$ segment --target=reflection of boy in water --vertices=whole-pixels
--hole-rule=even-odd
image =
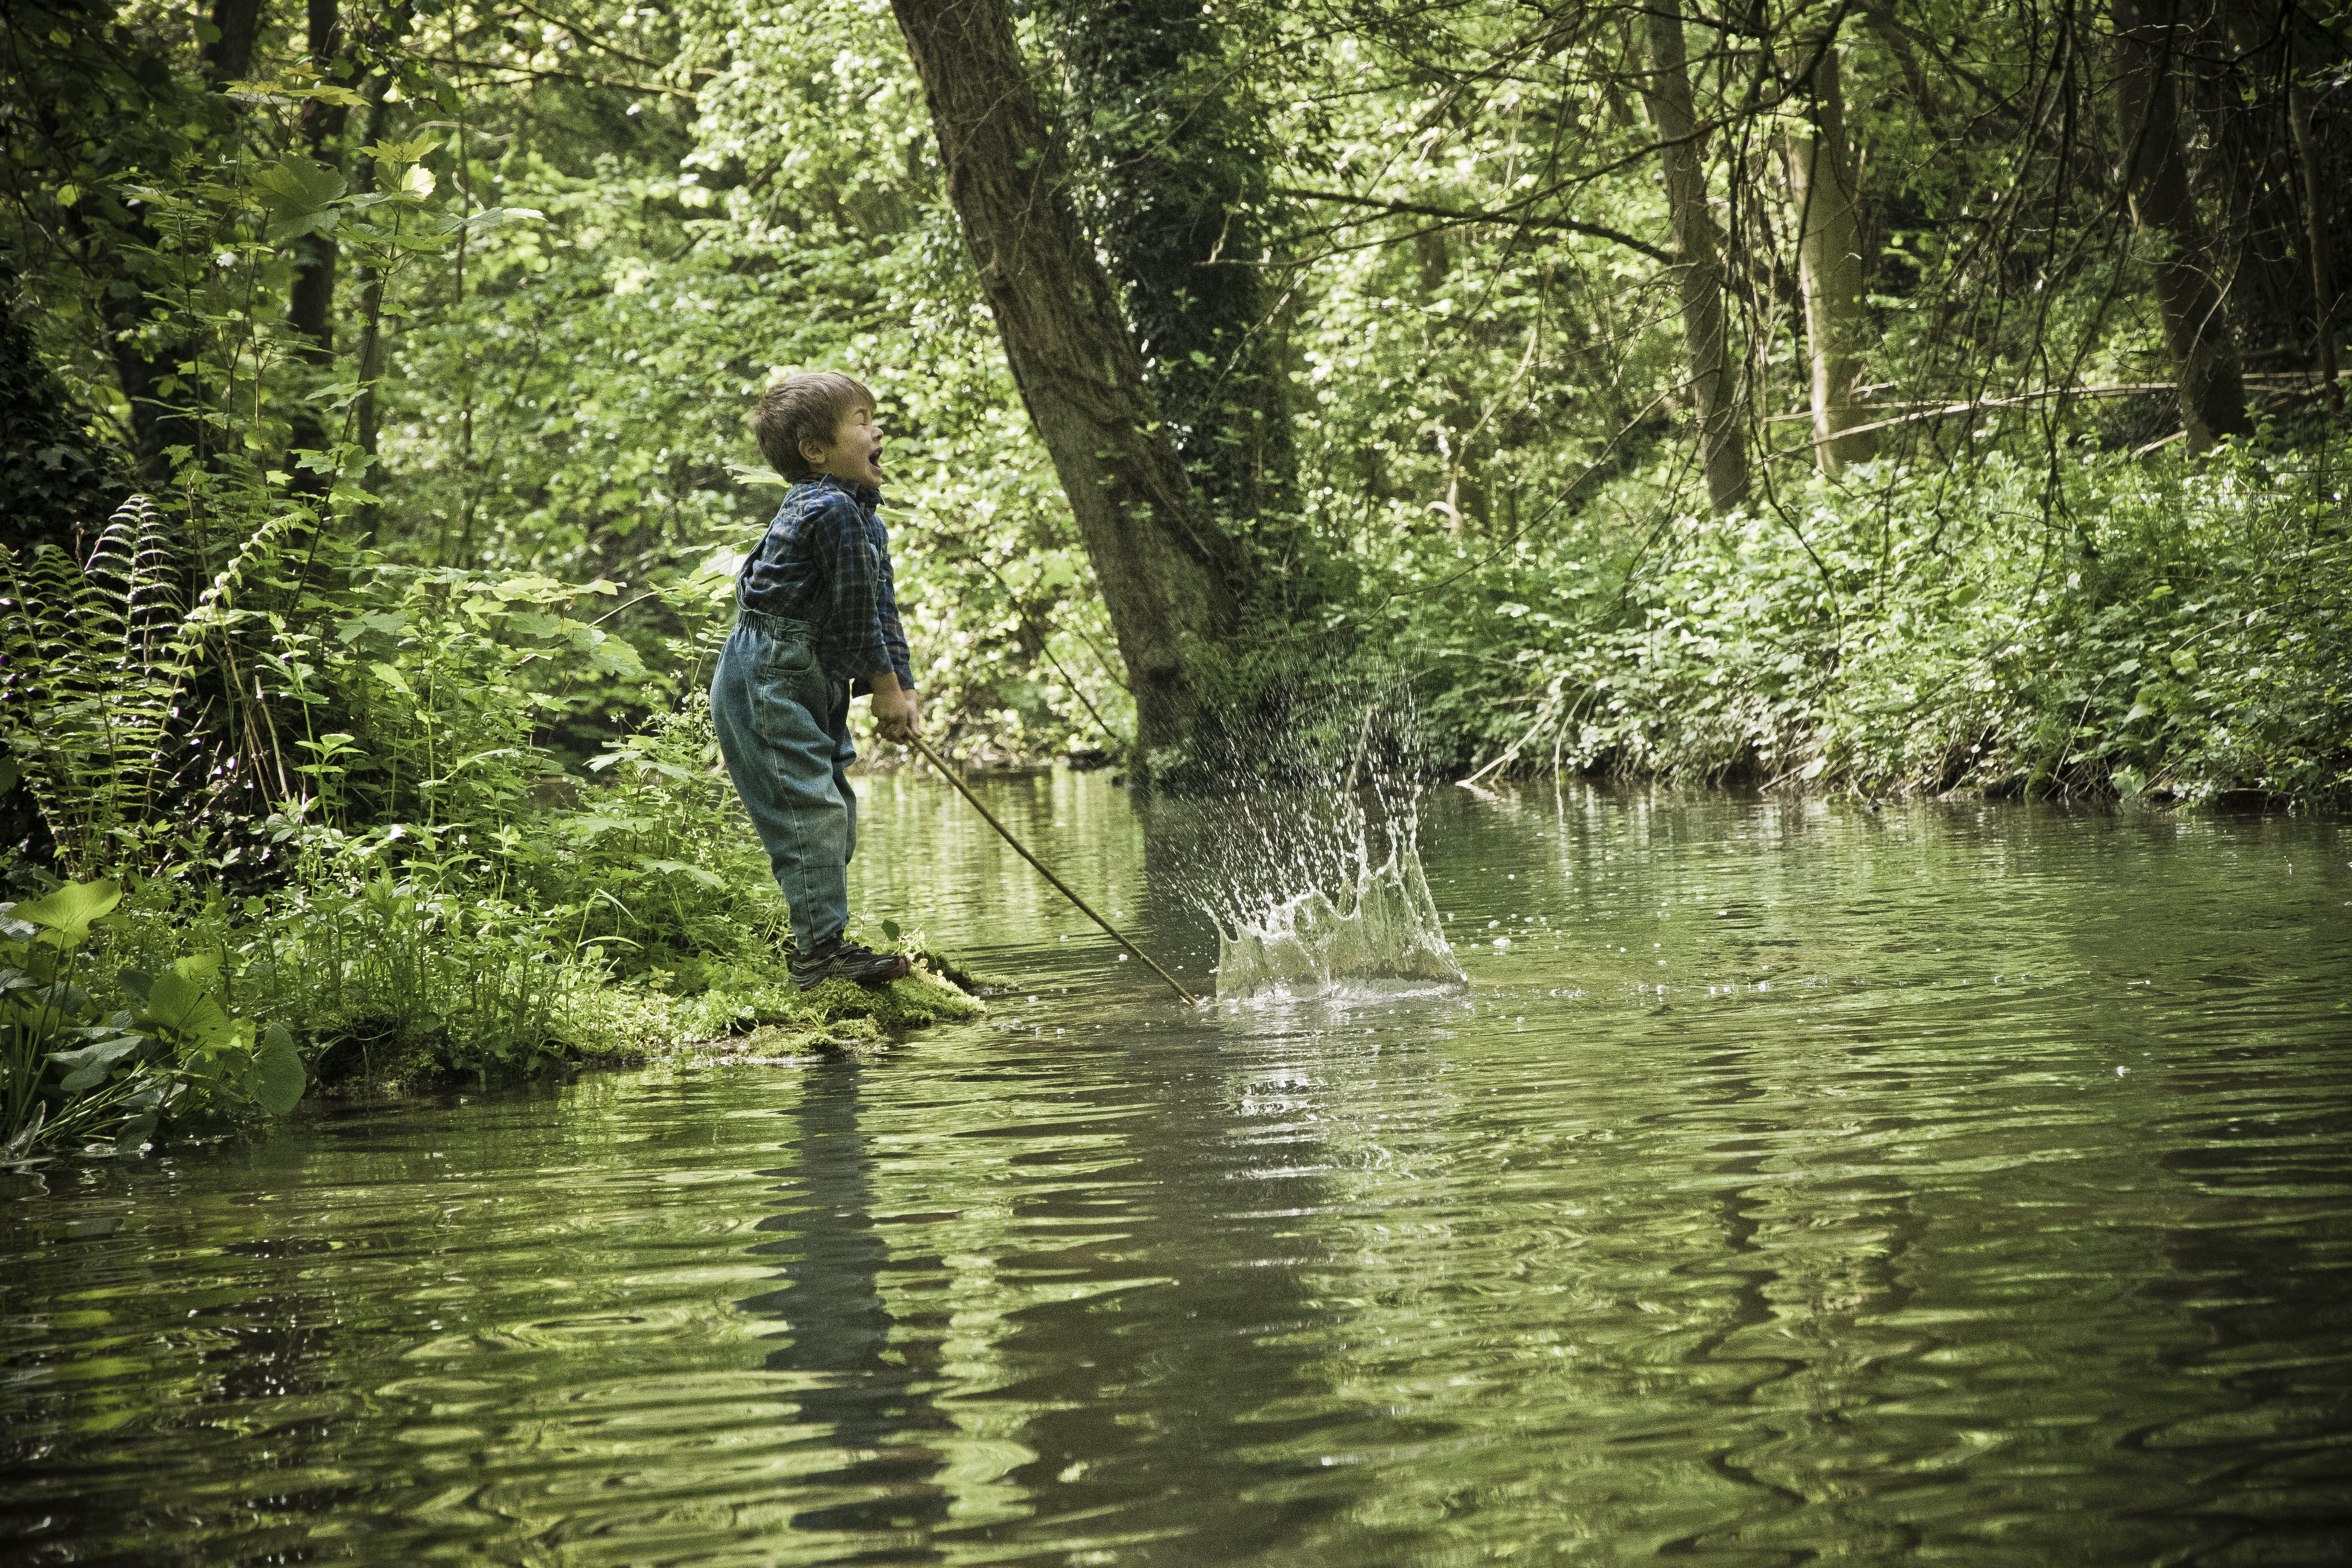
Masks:
[[[886,739],[906,742],[919,733],[919,708],[896,602],[887,537],[878,517],[882,431],[870,391],[847,374],[827,372],[791,375],[766,390],[753,414],[754,431],[767,460],[793,483],[770,529],[738,574],[738,621],[719,657],[710,692],[714,729],[732,781],[762,841],[791,912],[794,945],[790,972],[803,990],[834,977],[877,984],[908,973],[910,961],[846,941],[846,865],[855,848],[856,802],[845,773],[856,754],[846,727],[850,699],[870,691],[876,727]]]

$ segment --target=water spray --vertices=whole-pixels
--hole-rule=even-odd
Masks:
[[[1131,941],[1115,928],[1048,868],[996,818],[960,776],[920,737],[909,735],[908,741],[971,804],[985,821],[1019,854],[1085,914],[1160,977],[1192,1006],[1202,1005],[1201,999],[1185,988]]]

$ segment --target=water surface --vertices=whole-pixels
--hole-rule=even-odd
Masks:
[[[0,1555],[21,1563],[1001,1563],[1432,1564],[1488,1563],[2337,1563],[2352,1556],[2352,839],[2336,822],[1974,805],[1885,810],[1555,791],[1440,792],[1423,811],[1428,881],[1471,984],[1257,997],[1191,1014],[1096,934],[935,784],[877,780],[853,898],[1019,979],[989,1018],[862,1059],[593,1075],[572,1084],[310,1110],[253,1137],[2,1178]],[[1172,894],[1165,851],[1106,779],[1064,775],[990,785],[1000,812],[1190,984],[1209,980],[1216,934]]]

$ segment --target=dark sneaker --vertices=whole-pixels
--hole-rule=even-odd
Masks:
[[[805,957],[794,953],[788,964],[793,980],[803,991],[811,989],[827,980],[840,978],[873,987],[909,974],[913,963],[905,954],[877,952],[837,936]]]

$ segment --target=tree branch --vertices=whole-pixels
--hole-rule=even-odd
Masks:
[[[1359,207],[1400,215],[1434,217],[1454,225],[1497,223],[1529,227],[1549,227],[1607,240],[1633,249],[1666,266],[1676,265],[1676,258],[1666,250],[1617,229],[1563,217],[1518,216],[1507,209],[1495,212],[1463,211],[1414,203],[1386,201],[1340,193],[1295,187],[1274,187],[1271,194],[1297,199]]]

